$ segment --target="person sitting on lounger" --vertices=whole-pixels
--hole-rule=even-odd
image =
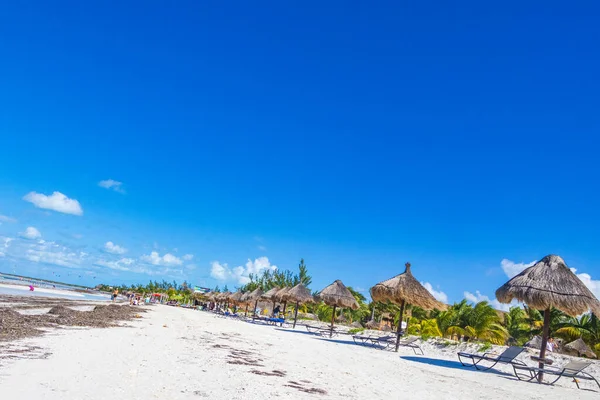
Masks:
[[[278,318],[280,311],[280,306],[278,305],[274,308],[273,312],[273,316],[274,318]]]

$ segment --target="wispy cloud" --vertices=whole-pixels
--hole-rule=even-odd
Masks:
[[[516,263],[512,261],[504,258],[501,262],[501,267],[504,272],[508,277],[508,278],[512,278],[520,273],[527,268],[533,266],[536,261],[533,261],[529,263]]]
[[[123,194],[125,194],[125,190],[123,188],[123,184],[122,182],[111,179],[106,179],[108,180],[103,180],[98,183],[98,186],[110,190]]]
[[[432,283],[426,282],[422,282],[423,287],[425,287],[430,294],[437,300],[445,304],[449,303],[448,302],[448,296],[443,292],[439,290],[435,290],[431,284]]]
[[[77,200],[68,198],[67,196],[57,191],[56,190],[53,194],[48,196],[37,192],[31,192],[24,196],[23,200],[31,203],[38,208],[56,211],[62,213],[75,215],[79,216],[83,215],[83,210],[80,204]]]
[[[497,299],[491,299],[487,296],[482,294],[477,290],[474,294],[470,292],[466,291],[464,292],[464,296],[467,301],[474,303],[478,303],[482,301],[486,301],[495,309],[507,312],[509,311],[510,307],[518,305],[518,302],[514,301],[509,304],[500,303]]]
[[[188,261],[192,260],[194,257],[194,255],[192,254],[185,254],[182,258],[183,260]]]
[[[112,254],[123,254],[127,252],[127,249],[121,246],[115,244],[111,241],[109,241],[105,243],[104,247],[104,251],[105,251]]]
[[[19,236],[26,239],[32,240],[40,238],[42,236],[39,230],[34,227],[27,227],[25,231],[19,233]]]
[[[263,251],[267,251],[267,248],[265,246],[261,245],[259,245],[258,248],[258,250]]]
[[[249,275],[252,274],[258,274],[264,270],[270,270],[272,271],[277,270],[277,266],[271,264],[267,257],[260,257],[253,261],[249,259],[244,266],[239,266],[234,268],[230,268],[227,263],[221,263],[218,261],[213,261],[211,264],[211,276],[217,280],[224,281],[235,282],[242,285],[250,282]]]
[[[17,219],[9,217],[4,215],[0,215],[0,222],[15,223],[17,222]]]
[[[182,265],[183,261],[179,258],[169,253],[165,254],[164,256],[160,256],[159,252],[153,251],[148,255],[142,255],[141,260],[149,263],[153,265],[177,266]]]
[[[82,264],[88,258],[88,253],[81,251],[76,251],[55,242],[47,242],[41,239],[38,243],[30,245],[25,254],[24,258],[32,262],[54,265],[70,268],[82,268]]]

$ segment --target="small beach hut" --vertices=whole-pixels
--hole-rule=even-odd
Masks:
[[[578,339],[569,343],[564,346],[564,349],[570,353],[575,353],[578,357],[584,356],[590,358],[597,358],[597,357],[593,350],[584,342],[582,338],[578,338]]]
[[[402,327],[403,315],[406,304],[410,304],[427,310],[436,309],[441,310],[445,310],[446,306],[435,299],[428,290],[424,288],[416,278],[412,274],[411,269],[411,265],[408,261],[405,265],[405,271],[399,275],[377,284],[370,289],[371,297],[374,301],[383,302],[389,302],[400,305],[399,320],[396,335],[396,345],[395,350],[398,351]]]
[[[600,302],[578,277],[569,269],[563,259],[556,255],[548,255],[534,265],[526,269],[508,281],[496,291],[496,298],[502,303],[509,303],[515,299],[526,304],[533,309],[543,310],[544,321],[539,359],[539,368],[544,368],[545,361],[546,346],[549,334],[550,318],[550,309],[554,307],[572,316],[580,315],[590,310],[597,315],[600,315]],[[543,373],[538,373],[538,380],[542,383]]]
[[[337,280],[325,288],[319,293],[318,297],[326,304],[333,307],[331,326],[330,331],[330,337],[332,337],[336,312],[336,307],[345,308],[357,309],[360,307],[352,294],[340,280]]]
[[[299,304],[311,303],[314,302],[314,299],[309,289],[308,289],[301,283],[292,288],[287,292],[287,296],[290,300],[296,302],[295,307],[293,329],[296,326]]]

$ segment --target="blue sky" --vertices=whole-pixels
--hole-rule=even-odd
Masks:
[[[460,5],[340,2],[218,3],[144,1],[120,3],[76,2],[6,4],[0,18],[1,52],[0,129],[2,154],[0,161],[0,270],[87,284],[146,282],[150,279],[187,280],[197,285],[240,284],[249,272],[271,267],[294,268],[304,256],[317,290],[339,278],[349,285],[365,289],[402,271],[405,261],[411,261],[415,276],[450,301],[489,296],[515,271],[551,252],[561,255],[598,294],[600,218],[597,197],[600,68],[598,7],[549,2],[493,8],[476,3]]]

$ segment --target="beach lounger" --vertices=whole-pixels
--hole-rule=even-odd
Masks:
[[[417,337],[412,337],[414,338],[409,338],[400,340],[399,345],[401,347],[408,347],[412,349],[414,351],[415,355],[419,354],[417,350],[420,352],[420,355],[424,355],[423,349],[416,342],[420,339]],[[395,343],[394,346],[395,348]]]
[[[512,364],[514,366],[515,364],[522,365],[526,364],[515,358],[524,351],[524,348],[515,346],[511,346],[499,355],[495,355],[491,352],[487,352],[482,355],[461,352],[457,353],[459,360],[463,366],[469,367],[473,366],[478,370],[486,371],[492,368],[498,363]],[[478,364],[483,361],[492,362],[491,366],[487,367],[483,367]],[[467,358],[471,363],[462,360]]]
[[[386,336],[372,336],[366,341],[371,344],[374,348],[378,346],[382,348],[387,349],[393,344],[395,345],[396,336],[388,335]]]
[[[397,337],[392,335],[387,336],[379,337],[374,337],[370,339],[374,347],[375,346],[379,346],[384,349],[388,350],[395,349]],[[399,347],[406,347],[411,348],[416,355],[424,355],[424,351],[416,342],[420,339],[417,337],[410,338],[404,338],[399,341]]]
[[[353,340],[355,344],[363,345],[367,345],[369,341],[373,336],[371,335],[352,335]]]
[[[333,337],[339,335],[339,331],[334,327],[332,332],[331,328],[329,326],[328,328],[317,326],[305,325],[306,328],[309,333],[311,333],[323,336],[329,336],[331,332],[333,333]]]
[[[574,361],[571,361],[562,367],[554,367],[546,365],[544,368],[531,367],[526,365],[517,365],[513,364],[513,367],[515,374],[519,380],[531,381],[535,379],[537,380],[538,374],[542,372],[545,376],[557,377],[547,384],[552,385],[562,377],[571,378],[573,379],[579,389],[579,379],[584,380],[590,380],[595,382],[600,389],[600,383],[591,375],[582,371],[593,363],[589,361],[578,360]]]

